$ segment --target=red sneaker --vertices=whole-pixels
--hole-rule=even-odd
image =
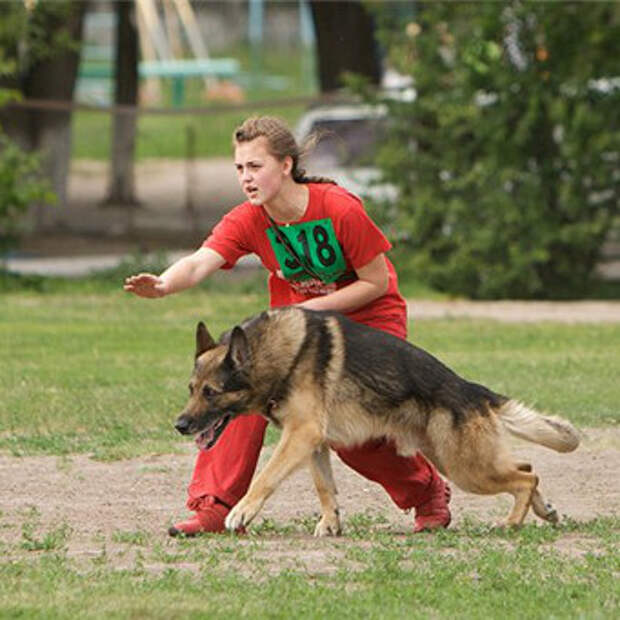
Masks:
[[[414,533],[418,533],[435,529],[446,528],[452,519],[448,505],[451,497],[451,491],[449,485],[438,475],[431,484],[431,497],[423,504],[416,507],[415,514]]]
[[[170,536],[175,536],[184,535],[190,537],[200,533],[220,533],[225,531],[224,521],[230,509],[227,505],[221,502],[216,498],[212,496],[206,496],[189,501],[189,507],[195,511],[195,515],[184,521],[179,522],[170,527],[168,531]]]

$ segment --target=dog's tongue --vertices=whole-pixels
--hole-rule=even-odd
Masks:
[[[199,450],[203,450],[208,448],[209,443],[213,440],[214,434],[214,428],[210,428],[202,432],[196,436],[195,441],[196,445]]]

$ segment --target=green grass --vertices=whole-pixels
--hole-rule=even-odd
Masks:
[[[195,133],[195,157],[231,156],[231,136],[235,127],[251,114],[269,114],[283,117],[292,128],[305,110],[303,106],[278,104],[282,99],[316,95],[317,91],[314,76],[313,54],[295,49],[265,49],[258,66],[248,47],[240,47],[221,54],[237,58],[241,65],[242,83],[250,109],[221,111],[222,104],[207,103],[203,96],[204,85],[201,79],[194,78],[186,80],[186,92],[185,107],[202,107],[208,111],[204,115],[166,115],[144,114],[139,117],[136,147],[136,159],[157,158],[183,158],[187,156],[187,127],[192,127]],[[74,114],[72,132],[73,146],[72,155],[73,159],[89,159],[106,160],[109,156],[111,133],[111,118],[109,114],[100,112],[80,111]],[[164,101],[156,107],[170,107],[171,84],[165,79],[162,83]],[[275,76],[285,79],[281,89],[275,90],[268,87],[268,80],[260,76]],[[252,107],[252,103],[274,101],[271,107]]]
[[[475,522],[431,536],[400,536],[377,529],[376,519],[354,514],[345,527],[356,521],[356,536],[317,541],[309,537],[302,523],[300,531],[257,532],[241,539],[231,536],[207,536],[192,540],[163,540],[136,533],[122,538],[122,550],[114,552],[102,545],[100,553],[86,557],[74,556],[59,548],[26,551],[19,541],[4,546],[0,570],[0,617],[55,618],[237,618],[361,618],[498,618],[616,618],[620,601],[618,544],[620,540],[620,520],[612,517],[581,523],[568,522],[557,528],[529,525],[517,532],[493,531]]]
[[[618,616],[620,519],[611,515],[580,523],[566,519],[556,528],[531,523],[518,531],[499,531],[469,517],[455,528],[432,536],[409,536],[394,531],[388,518],[374,513],[344,515],[344,538],[313,540],[314,516],[284,522],[258,521],[248,536],[206,536],[190,540],[167,538],[147,524],[92,535],[91,541],[64,521],[45,520],[34,506],[22,514],[19,526],[0,512],[0,618],[291,618],[402,618],[613,618]],[[121,276],[138,266],[130,263],[113,273],[77,282],[36,278],[6,280],[0,308],[0,341],[3,347],[0,386],[0,454],[67,454],[86,451],[103,460],[177,450],[178,439],[170,424],[183,405],[193,356],[195,322],[202,318],[216,334],[266,305],[264,288],[255,275],[240,283],[229,278],[174,297],[154,301],[132,298],[120,290]],[[510,324],[452,319],[412,323],[412,339],[464,374],[586,426],[615,425],[620,391],[615,375],[620,327],[613,325]]]
[[[197,290],[159,300],[142,300],[126,294],[119,288],[123,278],[117,273],[115,278],[78,282],[34,280],[36,287],[52,292],[4,292],[0,316],[0,340],[3,344],[3,362],[0,373],[0,449],[15,454],[63,454],[89,452],[102,459],[122,458],[132,455],[173,450],[177,438],[170,425],[185,403],[187,382],[191,371],[196,321],[203,320],[216,335],[266,306],[268,300],[253,275],[245,282],[223,284],[217,281]],[[617,425],[620,388],[616,375],[620,326],[613,324],[514,324],[469,320],[434,320],[411,324],[411,339],[468,378],[554,414],[560,414],[581,426]]]
[[[152,158],[169,158],[174,159],[187,157],[187,133],[189,127],[193,128],[195,136],[195,157],[230,157],[232,152],[232,134],[235,127],[251,114],[268,114],[282,117],[293,128],[304,110],[301,105],[287,106],[275,106],[268,108],[257,108],[248,110],[216,111],[212,113],[197,116],[181,115],[164,115],[148,114],[139,117],[136,144],[136,161]],[[109,115],[99,112],[79,111],[74,114],[73,120],[72,137],[73,141],[72,159],[86,159],[105,160],[109,159],[111,132],[111,120]]]
[[[485,384],[495,390],[543,410],[563,416],[579,425],[617,425],[620,421],[616,399],[620,396],[617,378],[617,361],[620,324],[587,324],[571,325],[556,323],[501,323],[488,320],[446,320],[413,323],[410,332],[410,340],[433,353],[467,379]]]
[[[4,430],[0,439],[0,447],[17,454],[45,453],[58,454],[89,451],[102,458],[124,457],[137,443],[139,452],[170,450],[177,439],[171,431],[171,423],[184,404],[187,383],[192,367],[195,323],[202,318],[216,334],[265,305],[264,301],[256,294],[239,294],[232,309],[230,298],[219,294],[191,293],[150,303],[129,296],[119,288],[115,292],[70,294],[7,294],[0,312],[0,337],[7,355],[0,374],[0,425]]]

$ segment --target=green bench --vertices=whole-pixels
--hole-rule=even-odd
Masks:
[[[140,78],[168,78],[172,80],[172,102],[175,107],[181,107],[185,99],[185,79],[195,77],[206,78],[211,77],[218,78],[233,79],[240,74],[240,64],[238,60],[231,58],[214,58],[212,59],[186,59],[155,61],[141,61],[138,66],[138,73]],[[87,63],[82,64],[78,74],[80,79],[89,80],[112,80],[115,74],[114,67],[111,63]]]

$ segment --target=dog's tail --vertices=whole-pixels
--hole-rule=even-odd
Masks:
[[[500,420],[508,431],[518,437],[547,447],[559,452],[570,452],[576,449],[579,444],[579,433],[569,422],[558,417],[543,415],[515,400],[508,400],[497,411]]]

